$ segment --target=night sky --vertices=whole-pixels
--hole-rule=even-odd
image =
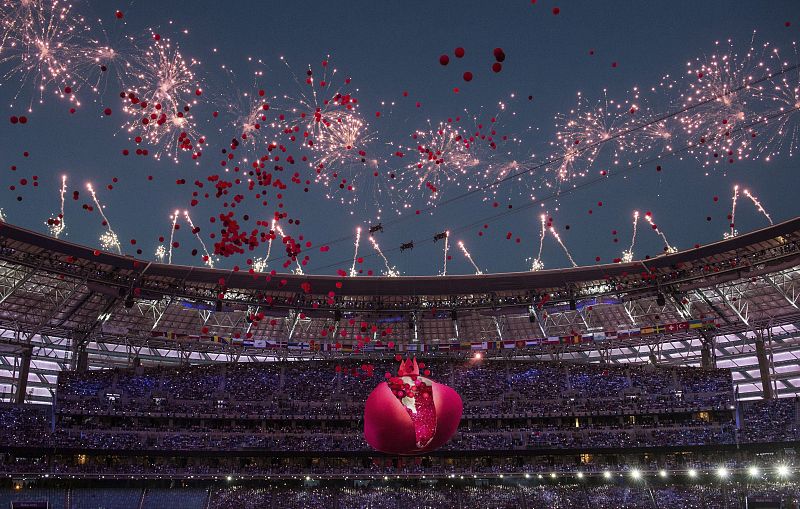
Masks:
[[[76,2],[70,12],[84,17],[94,37],[124,46],[124,35],[132,36],[138,47],[125,56],[134,63],[156,34],[178,45],[184,58],[202,62],[192,68],[202,92],[191,112],[207,143],[197,164],[187,152],[178,155],[179,162],[151,157],[159,148],[135,143],[121,125],[127,121],[119,93],[137,80],[129,77],[120,82],[110,71],[98,94],[76,84],[74,94],[83,104],[71,115],[69,99],[55,96],[64,83],[48,83],[41,105],[34,78],[17,73],[14,47],[0,52],[1,94],[7,118],[0,121],[0,152],[4,163],[0,204],[9,222],[44,233],[47,218],[58,212],[61,174],[69,175],[63,239],[96,247],[103,228],[100,216],[81,207],[92,202],[84,186],[91,181],[126,254],[152,260],[160,236],[169,237],[171,212],[188,208],[209,249],[219,239],[221,226],[208,218],[230,210],[222,205],[241,193],[244,201],[233,210],[243,230],[257,229],[256,220],[270,220],[280,201],[288,215],[280,224],[288,236],[303,236],[301,257],[310,256],[305,272],[331,274],[352,266],[354,229],[375,224],[379,204],[385,230],[375,235],[391,264],[405,275],[437,274],[442,271],[442,242],[431,242],[436,232],[452,231],[448,275],[475,272],[455,244],[462,239],[483,272],[527,271],[539,247],[539,215],[545,211],[578,264],[612,263],[630,243],[632,210],[649,211],[671,244],[681,249],[720,240],[728,228],[733,184],[752,190],[776,223],[796,216],[800,176],[795,155],[800,112],[787,117],[785,131],[746,159],[703,167],[708,157],[657,152],[635,155],[635,142],[616,158],[610,146],[583,168],[587,175],[563,182],[556,194],[554,174],[542,168],[496,187],[496,198],[479,191],[459,199],[471,183],[486,188],[494,181],[481,173],[511,161],[530,166],[557,154],[555,117],[576,107],[579,92],[591,107],[604,97],[625,104],[645,104],[652,115],[681,108],[680,94],[702,79],[687,75],[687,63],[735,50],[740,60],[752,44],[759,56],[765,43],[782,51],[779,61],[791,66],[800,62],[792,44],[800,34],[800,4],[794,0],[765,2],[510,1],[412,2],[405,1],[297,2]],[[216,199],[207,178],[236,179],[232,166],[244,156],[245,148],[236,149],[234,161],[222,168],[231,140],[239,135],[229,105],[262,88],[268,97],[309,93],[305,72],[310,64],[316,80],[322,79],[322,61],[338,71],[332,83],[358,98],[358,111],[373,135],[364,147],[373,165],[346,164],[368,183],[372,171],[397,176],[394,192],[374,199],[369,184],[357,184],[359,201],[351,206],[325,196],[329,188],[313,182],[313,169],[299,159],[304,152],[278,131],[269,137],[287,146],[283,172],[268,170],[287,184],[286,190],[266,190],[267,207],[243,184],[234,186],[230,195]],[[438,207],[427,208],[430,191],[399,178],[416,159],[411,133],[459,116],[459,132],[496,130],[497,150],[489,148],[486,139],[473,142],[474,159],[458,187],[450,181],[437,189]],[[174,263],[202,265],[200,246],[184,224],[175,235]],[[735,225],[740,234],[769,225],[749,200],[740,196]],[[660,254],[664,243],[641,221],[634,258]],[[571,263],[550,235],[542,251],[545,268],[567,267]],[[364,237],[357,268],[379,275],[385,267]],[[216,267],[247,269],[246,259],[266,254],[264,242],[251,252],[217,260]],[[286,272],[280,240],[274,243],[269,269]],[[505,53],[501,73],[492,72],[494,47]],[[675,148],[697,137],[676,132]],[[266,142],[249,148],[251,155],[266,153]],[[392,209],[401,202],[410,204],[400,218]],[[270,119],[282,111],[281,99],[274,100]],[[399,244],[413,240],[416,248],[400,253]],[[646,100],[632,101],[632,90],[638,86]],[[799,87],[797,70],[786,74],[788,81]],[[8,118],[25,115],[27,124],[13,124]],[[202,193],[197,206],[190,206],[194,190]],[[137,147],[148,149],[150,156],[133,155]],[[456,46],[465,48],[464,58],[454,56]],[[447,67],[439,64],[441,54],[450,56]],[[656,154],[662,160],[635,164]],[[774,149],[780,153],[767,162],[765,155]],[[461,75],[468,71],[475,76],[467,83]],[[290,182],[298,171],[300,184]],[[292,154],[297,164],[285,163]]]

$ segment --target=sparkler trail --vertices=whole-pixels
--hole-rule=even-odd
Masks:
[[[179,211],[175,210],[174,214],[170,216],[171,222],[170,234],[168,244],[167,263],[170,264],[172,263],[172,258],[174,243],[174,234],[177,228],[176,227],[179,215]]]
[[[563,250],[573,267],[578,267],[578,265],[575,261],[567,248],[561,239],[555,228],[551,226],[549,230]]]
[[[199,232],[199,228],[195,226],[188,212],[188,210],[184,210],[184,216],[188,224],[191,229],[192,233],[199,242],[203,250],[204,254],[203,260],[206,265],[210,268],[214,268],[214,258],[210,255],[206,245],[203,240]]]
[[[356,266],[357,261],[361,235],[361,227],[357,227],[356,232],[356,236],[354,244],[354,249],[353,260],[351,268],[349,274],[351,277],[355,277],[357,275]]]
[[[449,253],[449,231],[445,231],[444,241],[444,257],[442,277],[447,275],[447,264]]]
[[[636,210],[633,215],[633,222],[631,242],[630,247],[626,250],[623,251],[621,259],[623,263],[629,263],[633,261],[635,243],[636,243],[637,232],[638,228],[639,212],[640,211]]]
[[[101,245],[105,250],[109,251],[113,249],[117,251],[118,254],[122,254],[119,239],[116,233],[113,229],[110,222],[103,211],[103,207],[99,201],[91,183],[87,183],[87,188],[103,221],[103,225],[106,229],[99,239]]]
[[[64,207],[65,203],[65,195],[67,188],[67,176],[62,174],[62,184],[60,190],[60,213],[55,217],[51,217],[46,221],[46,225],[50,233],[53,237],[58,238],[64,231],[66,227]]]
[[[652,213],[648,212],[644,216],[645,221],[648,222],[655,233],[657,233],[661,238],[663,242],[665,247],[664,251],[667,253],[673,253],[677,252],[677,248],[671,246],[667,239],[665,235],[656,225],[653,220]]]
[[[735,227],[735,217],[737,204],[739,193],[739,186],[738,184],[733,187],[732,207],[730,215],[730,222],[729,226],[730,230],[727,234],[723,235],[724,238],[728,238],[735,237],[738,233]]]
[[[476,275],[480,275],[484,273],[481,270],[476,264],[473,259],[471,255],[466,248],[463,242],[459,240],[458,245],[462,251],[464,255],[468,260],[475,270]]]
[[[371,236],[368,237],[374,249],[383,261],[386,269],[385,275],[389,277],[399,277],[400,273],[396,269],[395,267],[391,266],[388,260],[382,251],[376,240]]]
[[[753,203],[756,207],[758,211],[766,217],[770,224],[770,225],[774,225],[772,218],[764,208],[758,199],[753,195],[751,193],[748,189],[744,189],[743,194],[749,198]]]
[[[298,275],[303,275],[304,273],[302,266],[299,260],[294,256],[295,265],[296,263],[296,267],[293,272]],[[286,239],[286,235],[280,225],[274,220],[274,228],[278,233],[282,239]]]
[[[541,228],[539,238],[539,247],[537,256],[532,261],[531,271],[539,271],[543,269],[544,265],[542,260],[543,244],[546,233],[546,215],[542,214],[540,217],[541,221]]]

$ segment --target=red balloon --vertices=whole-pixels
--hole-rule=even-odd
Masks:
[[[492,68],[493,72],[498,73],[502,70],[502,64],[498,62],[495,62],[492,66]]]
[[[458,58],[463,58],[465,54],[465,51],[463,47],[457,47],[454,51],[455,56]]]
[[[553,15],[557,15],[560,14],[560,8],[558,7],[553,7],[552,11]]]
[[[444,66],[448,65],[449,61],[449,56],[444,54],[439,57],[439,63],[443,66]]]
[[[467,71],[463,73],[463,77],[464,81],[469,82],[473,79],[473,75],[472,72],[468,71]]]
[[[500,49],[499,47],[493,50],[493,52],[494,56],[498,63],[499,62],[503,62],[505,59],[505,54],[501,47]]]

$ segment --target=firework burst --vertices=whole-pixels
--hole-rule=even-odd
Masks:
[[[202,89],[193,69],[199,62],[185,59],[177,47],[167,39],[162,39],[154,35],[154,40],[136,64],[133,71],[128,77],[133,84],[127,91],[120,94],[124,102],[123,111],[130,119],[124,127],[136,143],[146,142],[156,148],[156,158],[166,155],[178,163],[179,152],[193,152],[192,156],[196,159],[199,150],[205,140],[197,131],[197,125],[192,113],[192,107],[197,104],[197,97],[202,94]]]
[[[735,51],[732,41],[728,39],[727,44],[715,43],[720,50],[710,56],[687,63],[688,90],[682,96],[684,108],[695,105],[701,105],[677,117],[688,138],[697,144],[693,152],[706,166],[750,158],[755,130],[746,127],[758,121],[757,104],[764,100],[765,84],[754,82],[761,76],[770,74],[769,43],[757,48],[752,42],[747,51],[740,53]]]
[[[618,102],[608,98],[607,91],[603,90],[603,96],[594,106],[590,106],[584,95],[579,92],[577,106],[566,114],[558,114],[555,119],[557,128],[556,140],[551,143],[559,157],[560,163],[555,169],[556,177],[559,182],[569,181],[579,177],[585,177],[602,150],[611,150],[611,164],[618,165],[623,154],[633,143],[632,136],[620,135],[631,122],[637,107],[626,103]]]
[[[472,187],[471,181],[475,170],[480,164],[480,160],[476,157],[469,137],[460,130],[451,122],[440,122],[434,129],[429,123],[429,129],[415,132],[412,137],[417,146],[406,149],[409,153],[416,154],[416,160],[406,166],[403,172],[404,179],[411,180],[404,187],[407,193],[418,194],[421,190],[426,197],[427,205],[434,205],[439,199],[445,186],[450,185]],[[406,201],[413,201],[413,196],[408,196]]]
[[[15,96],[15,100],[28,85],[34,86],[39,103],[43,102],[45,93],[52,93],[61,97],[65,96],[65,91],[75,86],[77,82],[73,73],[86,37],[90,29],[83,18],[74,14],[71,5],[55,0],[3,0],[0,10],[0,30],[2,30],[2,46],[0,46],[0,63],[9,64],[10,68],[4,76],[6,83],[18,82],[23,84]],[[34,100],[32,95],[29,110]]]

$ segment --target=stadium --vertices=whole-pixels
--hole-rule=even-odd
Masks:
[[[0,231],[2,266],[3,471],[11,485],[1,495],[7,500],[48,498],[52,507],[88,507],[101,498],[110,507],[258,507],[402,507],[411,495],[421,506],[570,507],[591,499],[594,507],[717,507],[720,499],[733,508],[747,499],[751,507],[791,507],[794,503],[795,451],[798,433],[800,242],[800,218],[727,240],[639,262],[531,273],[438,277],[358,278],[329,300],[337,277],[285,275],[279,282],[245,273],[150,263],[82,247],[5,224]],[[420,456],[395,456],[374,452],[362,437],[364,399],[403,355],[424,357],[432,377],[455,388],[464,400],[463,416],[456,435],[442,449]],[[391,342],[380,338],[391,328]]]
[[[800,509],[800,171],[800,13],[797,0],[762,2],[612,2],[543,0],[431,2],[250,2],[127,0],[0,0],[0,195],[0,509]]]

